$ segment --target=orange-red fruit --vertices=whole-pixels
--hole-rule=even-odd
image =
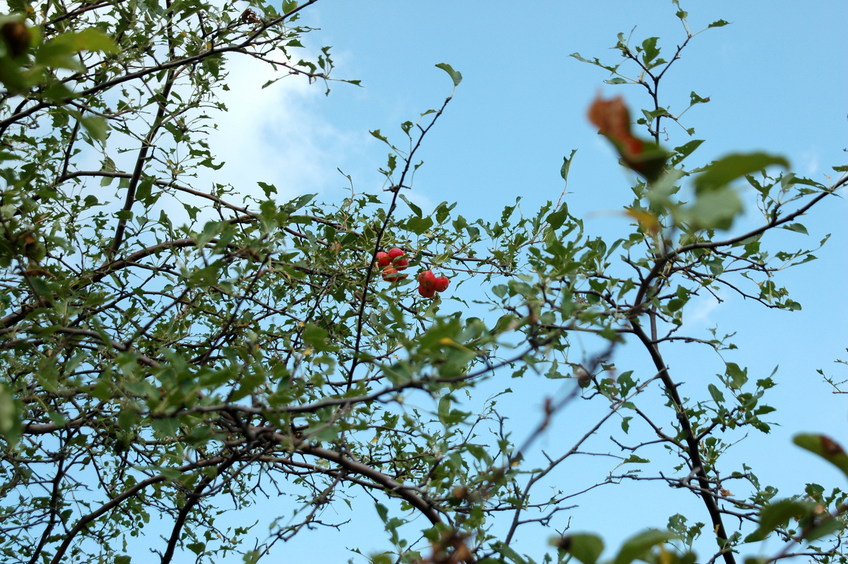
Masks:
[[[404,255],[405,254],[403,250],[397,247],[393,247],[395,248],[392,248],[388,251],[388,255],[392,261]]]
[[[449,284],[449,279],[444,276],[440,276],[435,279],[434,284],[434,289],[439,292],[443,292],[448,288]]]
[[[376,253],[377,264],[381,267],[385,267],[389,265],[391,259],[387,252],[380,252]]]

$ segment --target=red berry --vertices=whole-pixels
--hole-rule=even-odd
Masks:
[[[391,266],[388,266],[382,269],[381,275],[384,280],[392,284],[397,283],[405,279],[408,276],[405,274],[400,274],[397,269]]]
[[[398,270],[402,270],[406,268],[407,267],[409,263],[409,259],[405,258],[399,258],[394,261],[394,265]]]
[[[391,260],[387,252],[380,252],[376,253],[377,264],[381,267],[388,266]]]
[[[435,279],[434,284],[434,289],[439,292],[443,292],[448,288],[449,284],[449,279],[444,276],[440,276]]]
[[[403,250],[397,247],[393,247],[395,248],[392,248],[388,251],[388,255],[392,261],[404,255],[405,254]]]
[[[418,280],[421,288],[429,292],[435,289],[436,278],[434,274],[429,270],[421,272],[418,276]]]
[[[426,298],[430,298],[434,297],[435,293],[435,289],[429,288],[431,289],[428,289],[423,286],[419,286],[418,291],[421,296]]]

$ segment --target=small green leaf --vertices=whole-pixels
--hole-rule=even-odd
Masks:
[[[6,437],[9,443],[15,444],[20,437],[22,430],[18,407],[9,389],[4,385],[0,385],[0,436]]]
[[[568,157],[563,157],[563,164],[560,171],[561,176],[563,180],[567,180],[568,175],[572,160],[576,152],[576,149],[573,149]]]
[[[435,65],[436,67],[441,69],[445,71],[449,75],[453,82],[454,86],[458,86],[462,80],[462,76],[461,73],[453,69],[450,64],[444,63],[440,63]]]
[[[806,228],[803,224],[799,223],[793,223],[789,224],[783,226],[783,229],[804,234],[805,235],[809,234]]]
[[[421,208],[413,203],[401,193],[399,196],[401,200],[402,200],[409,206],[411,210],[415,215],[416,217],[421,218],[423,215]]]
[[[747,369],[741,368],[738,364],[731,362],[726,362],[726,374],[730,380],[730,387],[735,390],[739,389],[748,381],[747,373]]]
[[[551,213],[547,216],[546,220],[549,224],[553,230],[555,230],[562,226],[562,225],[568,216],[568,208],[564,206],[560,209]]]
[[[709,97],[705,98],[702,97],[692,90],[690,93],[690,105],[693,105],[701,103],[707,103],[711,100]]]
[[[270,198],[272,195],[277,193],[276,187],[272,184],[267,183],[260,181],[257,183],[262,190],[266,198]]]
[[[650,63],[655,57],[659,55],[660,51],[657,47],[658,37],[649,37],[643,41],[642,48],[644,53],[643,60],[646,66],[651,67]]]
[[[671,165],[675,166],[684,160],[689,155],[697,149],[704,141],[696,139],[674,148],[674,153],[671,159]]]
[[[711,163],[696,177],[694,182],[696,194],[717,190],[723,188],[733,181],[746,175],[762,170],[771,165],[778,165],[788,169],[790,163],[783,157],[758,152],[745,154],[731,154]]]
[[[721,27],[731,24],[727,21],[722,19],[720,19],[711,23],[706,27],[710,28],[714,28]]]
[[[389,144],[389,142],[387,138],[381,133],[380,129],[376,129],[369,132],[372,136],[384,142],[384,143]]]
[[[200,542],[186,543],[186,547],[199,556],[205,549],[205,543]]]
[[[718,404],[724,403],[725,399],[723,395],[719,389],[713,384],[709,384],[708,387],[709,392],[713,400]]]
[[[388,518],[388,508],[378,502],[375,502],[375,508],[377,512],[380,519],[385,523],[387,522]]]
[[[406,228],[408,229],[417,235],[421,235],[431,229],[434,223],[433,217],[411,217],[406,222]]]

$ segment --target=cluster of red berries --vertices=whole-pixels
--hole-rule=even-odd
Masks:
[[[381,270],[381,275],[384,281],[395,284],[407,278],[407,274],[401,274],[402,270],[406,269],[409,264],[409,260],[405,256],[404,250],[395,247],[386,252],[381,251],[376,254],[376,262]],[[445,291],[449,285],[449,279],[444,276],[437,277],[431,270],[422,271],[418,276],[418,280],[419,284],[418,291],[422,297],[430,298],[434,297],[435,293]]]
[[[404,251],[399,248],[395,247],[386,252],[378,252],[376,255],[377,264],[382,270],[381,275],[384,280],[390,283],[396,283],[406,278],[407,274],[399,274],[403,270],[409,265],[409,260],[404,257]]]
[[[418,277],[419,284],[418,291],[422,297],[430,298],[434,296],[436,292],[442,292],[446,290],[449,284],[449,280],[447,277],[443,276],[436,277],[432,271],[427,270],[420,273]]]

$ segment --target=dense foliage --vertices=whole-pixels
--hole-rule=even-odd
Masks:
[[[643,86],[653,105],[636,114],[619,99],[597,99],[587,115],[634,173],[633,200],[622,203],[633,224],[630,235],[614,242],[589,233],[561,198],[524,217],[514,205],[493,220],[464,218],[447,202],[426,213],[407,199],[420,147],[452,99],[402,125],[398,138],[373,131],[389,148],[385,191],[324,204],[308,194],[281,202],[273,185],[263,183],[264,198],[246,197],[242,186],[197,184],[198,174],[222,166],[205,140],[223,106],[217,96],[227,85],[227,67],[246,56],[326,86],[333,80],[330,49],[311,54],[302,44],[310,1],[208,3],[202,0],[106,0],[72,3],[11,1],[0,25],[0,176],[0,501],[0,554],[4,562],[130,562],[149,558],[126,547],[152,523],[167,524],[163,538],[146,537],[145,545],[166,563],[187,552],[208,563],[232,557],[249,562],[286,551],[284,541],[314,529],[346,531],[325,510],[335,504],[374,505],[385,526],[385,554],[365,555],[375,562],[530,562],[529,551],[549,561],[597,562],[604,547],[599,535],[567,531],[568,513],[584,487],[540,490],[601,429],[612,438],[602,451],[613,462],[594,483],[611,487],[623,479],[659,480],[699,497],[702,513],[670,516],[669,530],[646,530],[620,546],[614,562],[693,562],[696,538],[714,538],[698,561],[735,563],[763,537],[783,541],[777,559],[798,553],[819,562],[844,562],[846,493],[812,484],[795,497],[777,499],[751,468],[726,467],[722,458],[736,429],[769,432],[771,407],[763,402],[775,378],[749,379],[746,369],[730,361],[719,378],[707,374],[680,392],[681,375],[668,368],[664,353],[673,342],[721,351],[734,345],[722,336],[707,340],[687,334],[685,306],[694,296],[726,288],[768,308],[798,309],[774,272],[812,259],[811,249],[771,249],[764,242],[778,228],[805,233],[800,220],[847,182],[845,177],[829,186],[791,174],[786,158],[761,153],[733,154],[709,164],[688,165],[700,139],[673,148],[661,146],[663,122],[677,119],[661,105],[658,86],[695,34],[688,32],[674,54],[662,54],[654,37],[635,44],[619,36],[617,64],[576,56],[611,73],[610,83]],[[562,393],[547,399],[528,436],[514,434],[497,406],[511,386],[544,378],[562,382]],[[578,401],[592,404],[595,415],[576,442],[540,454],[538,444],[557,412]],[[285,498],[268,534],[224,519],[269,496]],[[795,441],[848,472],[848,455],[828,436],[802,435]],[[727,234],[742,212],[739,184],[756,189],[759,223]],[[642,374],[616,364],[616,351],[628,343],[649,356],[655,371]],[[548,547],[518,545],[519,531],[544,526],[555,540]],[[570,336],[580,332],[598,349],[590,354],[571,354]],[[652,464],[648,453],[660,444],[671,457]],[[457,88],[462,76],[448,64],[439,65]],[[483,388],[497,391],[481,403],[468,392]],[[707,101],[693,92],[691,105]]]

